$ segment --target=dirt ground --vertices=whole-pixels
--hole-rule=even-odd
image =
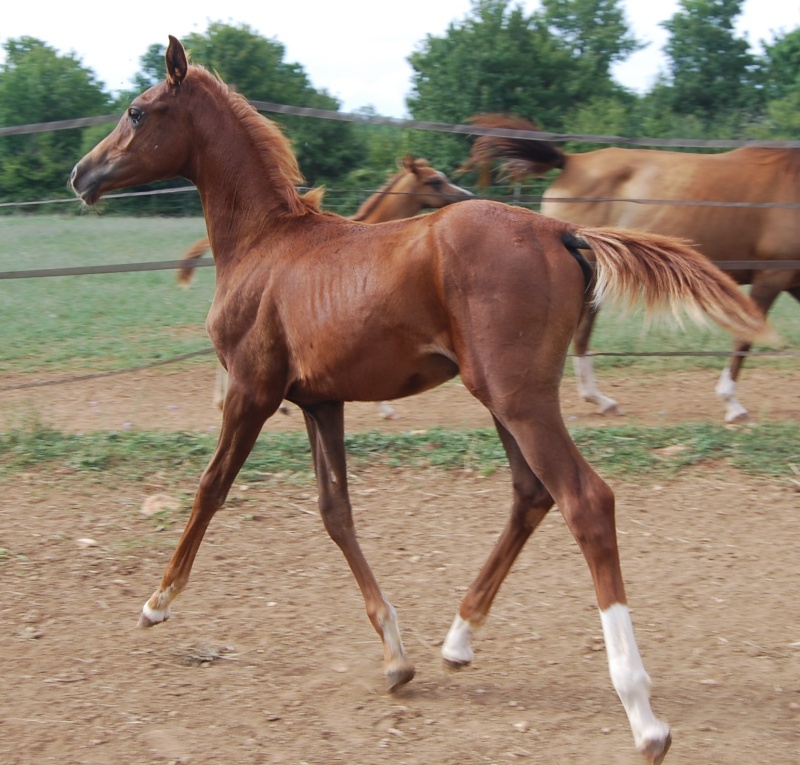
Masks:
[[[508,475],[372,468],[353,475],[351,487],[361,544],[398,616],[418,676],[396,695],[384,691],[381,650],[347,565],[318,520],[312,478],[274,476],[251,486],[237,484],[205,537],[188,590],[175,602],[171,621],[147,631],[134,627],[142,604],[155,588],[181,530],[194,486],[175,483],[155,465],[148,481],[110,486],[99,473],[37,470],[0,478],[0,678],[0,763],[209,764],[476,765],[517,762],[639,764],[625,715],[610,683],[596,605],[587,568],[559,513],[551,513],[525,548],[477,639],[475,665],[453,674],[441,666],[438,649],[462,597],[504,525],[510,496]],[[794,765],[800,761],[800,610],[797,549],[800,497],[789,481],[756,478],[714,464],[667,479],[650,476],[614,482],[621,555],[640,649],[654,682],[653,710],[672,725],[674,742],[666,764],[726,763]],[[66,430],[152,428],[214,431],[220,416],[210,405],[214,366],[183,368],[0,394],[0,429],[34,420]],[[685,421],[721,422],[722,410],[713,393],[713,371],[645,378],[605,377],[628,414],[611,423],[662,424]],[[490,425],[487,416],[456,382],[397,404],[399,419],[383,422],[372,404],[348,406],[348,429],[407,430]],[[747,374],[741,397],[758,421],[800,421],[800,373],[752,371]],[[604,423],[564,385],[564,415],[572,425]],[[180,507],[166,518],[141,513],[146,496],[167,493]],[[268,423],[269,428],[301,428],[297,411]]]

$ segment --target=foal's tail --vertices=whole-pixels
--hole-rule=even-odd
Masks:
[[[649,312],[669,311],[680,324],[682,311],[698,324],[706,324],[708,317],[738,338],[751,341],[774,341],[778,338],[766,323],[763,313],[739,288],[735,281],[695,250],[684,240],[637,231],[608,227],[596,228],[580,228],[564,235],[564,242],[568,247],[591,248],[596,271],[594,290],[594,302],[597,307],[608,299],[629,306],[642,301]]]
[[[206,237],[192,245],[180,259],[184,264],[176,271],[176,279],[179,285],[185,287],[189,286],[193,278],[196,267],[195,261],[199,259],[210,247],[209,239]]]

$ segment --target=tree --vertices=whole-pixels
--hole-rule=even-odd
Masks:
[[[632,35],[623,10],[618,0],[542,0],[546,23],[571,50],[572,54],[584,67],[602,75],[608,75],[612,64],[623,60],[645,46]]]
[[[661,88],[661,96],[676,114],[695,115],[710,123],[733,112],[749,109],[755,111],[761,101],[756,84],[756,62],[746,39],[735,37],[734,22],[741,12],[742,0],[681,0],[681,9],[662,25],[671,33],[665,51],[668,59],[669,79]]]
[[[617,0],[546,0],[543,11],[528,14],[508,0],[473,0],[471,14],[461,22],[451,24],[443,37],[428,36],[409,58],[413,71],[412,92],[406,102],[415,119],[458,123],[479,112],[510,112],[525,116],[553,131],[568,127],[570,114],[582,104],[602,94],[613,99],[623,91],[611,78],[610,65],[637,48],[638,44],[627,32]],[[446,135],[425,135],[419,137],[419,145],[432,161],[451,170],[463,160],[466,150],[464,141]]]
[[[772,43],[763,43],[764,53],[758,61],[762,79],[764,83],[767,97],[771,99],[782,99],[800,92],[800,28],[777,37]]]
[[[285,47],[276,40],[269,40],[257,34],[248,25],[232,26],[217,22],[210,24],[205,34],[190,34],[183,41],[194,62],[220,74],[223,80],[251,100],[262,101],[334,111],[338,110],[340,102],[325,91],[313,88],[301,64],[285,62]],[[345,175],[364,156],[364,147],[357,142],[351,124],[339,121],[268,115],[284,126],[291,139],[303,174],[310,183],[331,182]],[[152,46],[144,63],[150,64],[155,51]],[[163,79],[163,58],[161,67]]]
[[[107,114],[110,110],[110,99],[91,71],[83,67],[80,61],[72,54],[62,56],[42,41],[31,37],[8,39],[3,45],[7,57],[0,70],[0,125],[9,126],[65,120]],[[6,200],[23,201],[67,195],[67,180],[72,167],[81,154],[82,132],[76,128],[0,138],[0,197]]]

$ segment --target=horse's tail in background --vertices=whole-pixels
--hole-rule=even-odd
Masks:
[[[538,177],[554,169],[563,169],[567,156],[558,145],[548,140],[532,138],[521,138],[487,135],[479,137],[473,142],[468,161],[460,168],[460,172],[476,169],[481,177],[481,185],[487,185],[491,166],[494,162],[503,161],[497,173],[502,180],[516,181],[531,176]],[[535,123],[515,115],[501,114],[484,114],[471,117],[468,122],[481,127],[540,132],[539,127]]]
[[[609,300],[630,306],[642,301],[649,313],[669,311],[679,324],[684,312],[697,324],[707,324],[708,317],[741,340],[775,342],[778,338],[767,324],[763,314],[748,296],[743,293],[736,282],[682,239],[612,227],[578,228],[562,236],[567,248],[591,249],[592,253],[587,259],[595,265],[594,302],[597,306]]]
[[[192,245],[180,259],[184,263],[176,272],[176,279],[179,285],[185,287],[189,286],[193,278],[196,267],[195,261],[199,259],[210,247],[209,239],[206,237]]]

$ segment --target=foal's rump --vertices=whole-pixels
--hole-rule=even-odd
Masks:
[[[454,254],[459,262],[449,265],[461,291],[471,281],[479,281],[486,293],[496,286],[498,300],[530,299],[545,301],[548,322],[556,321],[563,312],[567,322],[581,304],[574,301],[576,288],[597,305],[609,300],[627,305],[641,302],[649,312],[668,312],[679,322],[683,312],[696,322],[705,323],[706,317],[740,338],[761,339],[772,336],[760,311],[739,289],[735,282],[682,239],[615,227],[583,227],[526,210],[488,202],[466,202],[438,213],[446,227],[439,240],[447,242],[454,238],[448,229],[458,225],[460,245]],[[587,290],[579,253],[595,266],[595,278]]]

